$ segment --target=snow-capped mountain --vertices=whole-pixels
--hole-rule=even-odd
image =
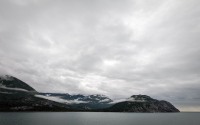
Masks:
[[[58,102],[64,103],[75,106],[77,108],[81,108],[85,109],[85,108],[89,109],[106,108],[112,105],[111,102],[114,102],[111,99],[104,95],[97,94],[93,95],[83,95],[79,94],[75,95],[71,95],[67,93],[66,94],[64,93],[65,94],[59,93],[40,93],[35,96],[43,98]]]
[[[64,100],[71,101],[73,104],[73,100],[75,101],[74,103],[78,102],[79,100],[80,102],[81,103],[108,103],[112,102],[112,100],[106,96],[104,95],[97,94],[93,95],[83,95],[79,94],[75,95],[71,95],[67,93],[66,94],[64,93],[65,94],[59,93],[40,93],[38,94],[42,96],[40,97],[44,96],[42,97],[51,99],[51,97],[59,98]]]

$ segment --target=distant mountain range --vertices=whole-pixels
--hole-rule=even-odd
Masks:
[[[85,111],[108,112],[178,112],[180,111],[170,103],[166,101],[160,101],[152,98],[146,95],[134,95],[129,98],[122,100],[124,101],[116,102],[108,97],[104,95],[98,95],[100,94],[92,95],[85,95],[79,94],[75,95],[71,95],[67,93],[40,93],[30,86],[24,82],[12,76],[4,75],[6,76],[0,76],[0,111]]]

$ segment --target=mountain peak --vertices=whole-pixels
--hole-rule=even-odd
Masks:
[[[15,78],[13,76],[7,75],[0,75],[0,80],[6,80],[11,81]]]
[[[180,111],[176,108],[170,103],[166,101],[161,101],[154,99],[149,96],[145,95],[133,95],[125,101],[119,102],[115,104],[111,107],[105,110],[108,110],[106,111],[119,112],[178,112]]]
[[[37,91],[30,86],[24,82],[12,76],[6,75],[4,76],[0,76],[0,87],[3,89],[7,89],[11,90],[12,88],[12,90],[27,91]]]
[[[150,99],[154,99],[149,96],[145,95],[138,94],[140,95],[132,95],[131,98],[135,98],[136,100],[141,99],[149,100]]]
[[[75,95],[71,95],[67,93],[40,93],[24,82],[12,76],[6,75],[0,77],[0,111],[42,111],[40,110],[49,111],[96,111],[127,112],[179,112],[179,110],[175,108],[172,104],[166,101],[161,101],[154,99],[149,96],[145,95],[133,95],[129,98],[122,101],[113,103],[113,100],[106,96],[101,94],[87,95],[83,95],[79,94]]]
[[[157,100],[150,97],[151,96],[143,95],[132,95],[131,97],[126,100],[127,101],[136,102],[140,102],[153,101],[157,101]]]

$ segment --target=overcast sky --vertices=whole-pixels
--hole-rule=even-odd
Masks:
[[[155,98],[169,101],[183,111],[200,111],[200,10],[200,0],[0,0],[0,74],[7,74],[12,75],[26,82],[40,92],[58,92],[90,94],[104,94],[114,99],[127,98],[134,94],[146,94]]]

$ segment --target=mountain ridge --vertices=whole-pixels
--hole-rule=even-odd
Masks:
[[[114,112],[179,112],[179,110],[175,108],[172,104],[166,101],[161,101],[154,99],[149,96],[145,95],[133,95],[123,101],[115,103],[112,99],[104,95],[99,94],[89,95],[80,95],[82,94],[71,95],[67,93],[42,93],[38,92],[33,88],[26,83],[12,76],[0,77],[0,111],[91,111]]]

